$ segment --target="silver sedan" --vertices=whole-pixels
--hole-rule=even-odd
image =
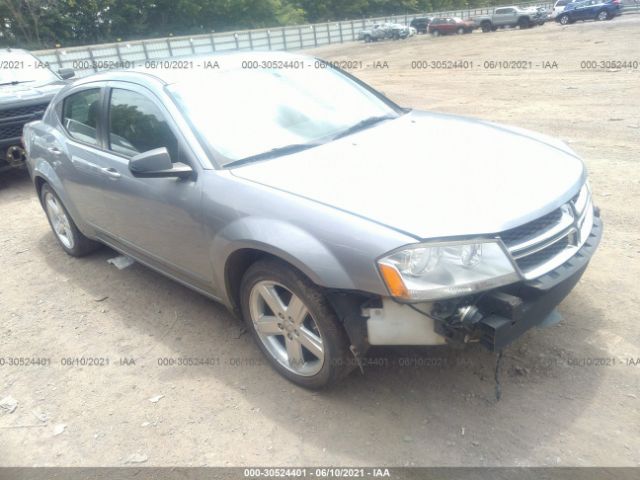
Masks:
[[[57,240],[69,255],[82,256],[105,244],[220,302],[244,319],[261,349],[279,373],[301,386],[320,389],[366,363],[366,351],[372,345],[461,345],[478,341],[491,350],[500,350],[531,327],[554,323],[559,317],[554,309],[580,278],[599,241],[602,229],[597,208],[593,207],[583,162],[564,143],[529,131],[468,118],[402,108],[365,84],[319,59],[282,53],[251,53],[194,59],[189,70],[146,70],[104,73],[80,79],[57,94],[42,120],[27,125],[24,134],[29,170]]]

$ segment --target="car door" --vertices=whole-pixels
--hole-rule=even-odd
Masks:
[[[152,92],[141,86],[123,82],[109,82],[105,97],[104,126],[104,137],[105,149],[102,155],[102,163],[111,177],[104,189],[105,202],[109,209],[110,219],[104,233],[109,241],[114,241],[179,278],[204,288],[211,283],[212,275],[208,249],[201,220],[201,201],[202,195],[200,177],[204,172],[163,104]],[[129,168],[129,159],[136,155],[160,147],[166,147],[173,162],[180,162],[190,165],[194,170],[194,175],[187,179],[169,178],[140,178],[133,175]]]
[[[576,20],[583,20],[589,17],[590,17],[589,10],[590,12],[591,7],[590,2],[584,2],[577,4],[574,11],[573,18]]]
[[[71,90],[55,106],[57,125],[49,142],[48,151],[55,168],[61,170],[57,173],[64,186],[65,191],[81,218],[77,219],[96,227],[104,227],[108,222],[108,214],[102,193],[103,185],[108,179],[103,169],[101,153],[102,149],[100,116],[104,101],[104,83],[88,83]]]
[[[587,18],[595,18],[598,13],[603,9],[605,9],[605,6],[603,2],[599,0],[591,0],[587,3],[589,3],[588,15]]]
[[[496,9],[494,13],[493,20],[494,25],[499,26],[503,26],[508,24],[511,20],[512,15],[511,14],[512,9],[508,8],[499,8],[501,9]]]

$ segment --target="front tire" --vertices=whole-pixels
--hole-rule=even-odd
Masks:
[[[460,27],[462,28],[458,28],[456,33],[459,35],[461,35],[465,33],[465,32],[464,28]]]
[[[528,18],[522,17],[524,18],[520,18],[518,22],[518,25],[520,29],[525,29],[530,28],[531,24],[530,20]]]
[[[76,257],[82,257],[98,249],[100,244],[91,240],[82,234],[79,230],[58,196],[48,184],[44,184],[41,189],[40,194],[41,202],[56,239],[65,252],[70,255]]]
[[[353,360],[345,331],[320,289],[298,271],[277,260],[260,260],[251,266],[243,277],[240,288],[242,315],[256,342],[275,370],[292,382],[309,389],[320,389],[335,383],[348,374],[351,369],[349,362]]]
[[[567,25],[570,23],[570,19],[568,15],[562,15],[559,20],[559,23],[562,25]]]
[[[433,30],[431,33],[433,37],[438,37],[440,34],[439,30]]]
[[[598,21],[604,21],[609,19],[609,15],[607,11],[605,10],[601,10],[603,11],[598,12],[595,19]]]

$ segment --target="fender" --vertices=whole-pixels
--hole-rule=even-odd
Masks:
[[[341,289],[355,289],[354,282],[341,264],[327,246],[301,228],[279,220],[257,217],[244,217],[234,221],[221,230],[213,239],[209,256],[212,259],[215,285],[219,287],[225,298],[230,298],[225,281],[225,267],[229,258],[233,253],[243,249],[256,249],[280,258],[298,269],[318,285]]]

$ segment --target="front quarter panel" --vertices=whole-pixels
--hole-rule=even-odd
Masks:
[[[225,266],[229,257],[238,250],[248,248],[260,250],[278,257],[299,269],[318,285],[330,288],[356,290],[386,295],[387,291],[378,273],[376,259],[386,252],[405,244],[415,242],[415,238],[397,232],[389,228],[332,207],[236,177],[228,170],[208,171],[203,186],[203,219],[207,232],[211,239],[211,256],[214,275],[214,283],[220,297],[229,299],[225,284]]]

